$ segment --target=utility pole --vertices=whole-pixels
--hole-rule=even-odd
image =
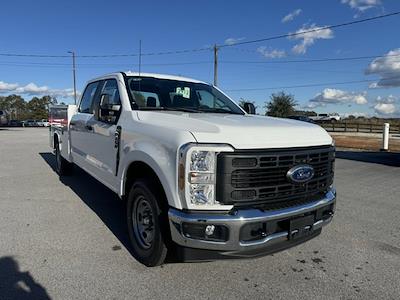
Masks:
[[[68,53],[72,54],[72,62],[73,78],[74,94],[74,102],[75,106],[77,104],[77,100],[76,85],[76,72],[75,55],[75,51],[68,51]]]
[[[141,54],[142,43],[140,39],[139,42],[139,63],[138,70],[139,76],[140,78],[141,70],[141,60],[142,52]]]
[[[214,86],[217,86],[217,82],[218,74],[217,75],[218,69],[218,50],[219,50],[216,44],[214,46]]]

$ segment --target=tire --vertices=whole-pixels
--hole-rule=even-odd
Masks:
[[[72,173],[73,165],[73,164],[68,162],[65,158],[62,157],[58,141],[56,141],[55,146],[56,166],[56,171],[59,175],[60,176],[70,175]]]
[[[150,267],[162,265],[167,255],[168,230],[169,226],[166,211],[161,209],[160,203],[164,200],[158,190],[156,185],[145,179],[139,179],[133,183],[127,201],[127,220],[129,237],[131,242],[133,254],[136,259],[143,264]]]

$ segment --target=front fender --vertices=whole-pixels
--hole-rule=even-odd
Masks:
[[[177,178],[176,173],[175,156],[171,156],[168,152],[161,149],[155,149],[153,144],[148,146],[142,145],[141,149],[136,149],[125,154],[120,162],[122,167],[120,171],[120,196],[124,195],[127,171],[130,165],[135,162],[141,162],[146,164],[154,171],[161,183],[167,198],[168,204],[173,207],[181,209],[181,204],[177,196],[175,180]]]

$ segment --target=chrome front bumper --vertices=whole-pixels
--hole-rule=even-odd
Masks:
[[[336,199],[336,192],[332,189],[326,193],[324,197],[317,201],[298,206],[283,209],[267,211],[262,211],[258,209],[247,209],[237,210],[234,214],[214,213],[188,213],[171,208],[169,211],[169,218],[172,240],[180,246],[199,249],[214,250],[234,255],[240,255],[240,253],[248,253],[266,250],[273,248],[281,248],[288,242],[289,232],[285,231],[276,232],[254,241],[241,241],[240,236],[241,229],[245,225],[260,222],[264,222],[289,219],[330,206],[334,206]],[[181,229],[183,223],[208,225],[225,225],[229,230],[229,236],[228,240],[224,242],[190,238],[184,235]],[[333,209],[332,214],[328,217],[323,218],[315,221],[309,232],[319,233],[320,229],[331,221],[333,217]]]

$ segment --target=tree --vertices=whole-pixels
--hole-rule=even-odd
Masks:
[[[21,96],[12,94],[5,97],[0,97],[0,108],[1,110],[5,110],[9,116],[10,119],[22,119],[27,116],[26,115],[26,103],[24,99]]]
[[[44,96],[40,98],[34,96],[28,103],[21,96],[12,94],[7,96],[0,96],[0,110],[4,110],[8,115],[10,119],[24,120],[29,119],[48,119],[48,113],[49,105],[57,104],[57,99],[48,95]]]
[[[270,116],[279,117],[287,117],[291,115],[295,112],[295,107],[298,103],[294,100],[294,96],[290,94],[286,94],[286,93],[282,91],[282,92],[272,94],[270,97],[270,101],[266,103],[265,107],[266,111],[266,115]]]

